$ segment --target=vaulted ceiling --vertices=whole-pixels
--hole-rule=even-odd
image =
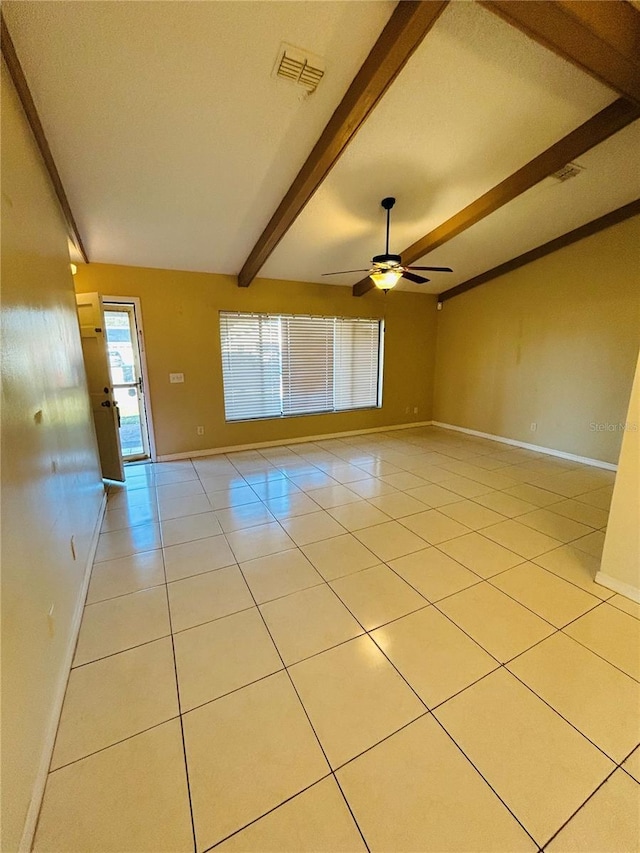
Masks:
[[[6,0],[3,15],[89,261],[236,274],[248,285],[254,276],[354,286],[363,275],[322,276],[324,272],[367,267],[371,256],[384,250],[383,196],[396,196],[391,228],[391,251],[407,253],[406,262],[453,267],[454,274],[435,274],[426,286],[403,283],[399,288],[438,294],[640,198],[640,65],[640,12],[624,0],[597,2],[423,3],[357,2],[143,2]],[[272,74],[282,41],[324,58],[325,74],[314,94]],[[571,160],[582,169],[564,183],[548,176]],[[565,40],[577,55],[569,56],[562,38],[573,26],[580,36]],[[503,16],[524,7],[517,23]]]

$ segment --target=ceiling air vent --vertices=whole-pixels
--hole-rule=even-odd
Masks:
[[[322,58],[307,51],[282,42],[274,70],[273,75],[286,79],[303,87],[309,93],[314,92],[325,73],[325,64]]]
[[[578,176],[578,175],[585,169],[578,164],[572,162],[567,164],[557,171],[550,176],[561,183]]]

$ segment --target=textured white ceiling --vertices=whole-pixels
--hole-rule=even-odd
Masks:
[[[310,151],[393,11],[394,2],[135,2],[61,2],[9,2],[2,8],[90,259],[102,262],[167,268],[236,273]],[[308,98],[302,88],[271,75],[282,40],[326,57],[326,75],[316,92]]]
[[[237,273],[391,14],[394,2],[223,2],[143,2],[7,0],[2,6],[91,261],[165,268]],[[398,199],[392,215],[391,251],[400,252],[614,100],[617,95],[474,3],[452,1],[261,271],[263,277],[351,286],[361,275],[322,277],[323,272],[367,266],[372,255],[384,250],[384,214],[379,205],[382,196],[393,195]],[[454,275],[434,275],[430,286],[400,285],[402,289],[437,293],[640,196],[637,165],[638,127],[633,126],[579,158],[586,172],[561,186],[548,179],[424,259],[423,263],[454,266]],[[270,75],[282,40],[326,57],[326,76],[314,96]]]

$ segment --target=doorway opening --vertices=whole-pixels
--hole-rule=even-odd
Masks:
[[[153,459],[153,446],[150,425],[150,408],[146,390],[146,366],[144,360],[144,349],[138,300],[134,298],[103,297],[105,330],[113,395],[119,412],[119,429],[122,457],[125,462]]]

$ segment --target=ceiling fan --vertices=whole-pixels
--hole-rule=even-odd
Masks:
[[[395,286],[401,277],[418,284],[423,284],[431,280],[413,272],[414,270],[438,272],[452,272],[452,268],[444,267],[412,266],[402,265],[401,255],[389,254],[389,242],[390,212],[395,203],[396,199],[392,197],[388,197],[381,200],[381,206],[387,211],[386,232],[386,253],[372,257],[372,266],[367,269],[352,270],[327,273],[322,275],[337,275],[358,272],[366,272],[378,288],[386,292]]]

